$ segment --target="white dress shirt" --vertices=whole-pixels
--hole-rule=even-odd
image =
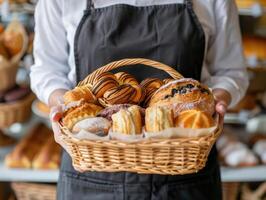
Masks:
[[[35,31],[34,51],[35,63],[31,69],[31,83],[32,89],[37,95],[39,99],[47,103],[50,95],[55,89],[72,89],[76,84],[76,77],[74,57],[74,36],[86,6],[86,0],[39,0],[36,8],[35,17],[36,24]],[[221,88],[226,90],[231,94],[232,100],[231,106],[235,105],[243,96],[248,86],[248,79],[242,49],[242,42],[239,27],[237,8],[234,1],[230,0],[193,0],[193,4],[194,10],[203,28],[206,38],[206,42],[205,55],[202,73],[202,82],[213,88]],[[183,0],[94,0],[94,5],[96,8],[108,6],[115,4],[128,4],[136,6],[146,6],[160,4],[183,3]]]

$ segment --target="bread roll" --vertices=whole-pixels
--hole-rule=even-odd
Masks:
[[[85,102],[81,102],[81,104],[76,107],[72,107],[65,111],[63,115],[63,122],[66,127],[71,130],[72,130],[73,126],[78,122],[89,117],[95,117],[103,108],[97,105],[90,103]]]
[[[175,125],[176,127],[189,128],[195,129],[204,128],[209,128],[213,126],[214,125],[214,121],[212,117],[206,113],[203,112],[198,110],[188,110],[181,112],[175,120]]]
[[[35,156],[40,152],[41,148],[41,147],[47,140],[51,134],[51,132],[46,126],[42,124],[38,124],[18,143],[11,153],[8,154],[5,159],[5,165],[12,168],[31,168],[32,166],[32,162]]]
[[[64,98],[63,96],[65,104],[68,104],[75,101],[80,101],[82,99],[87,102],[94,103],[98,100],[97,99],[90,89],[89,85],[82,85],[84,86],[79,86],[74,88],[74,89],[69,91],[65,93]]]
[[[112,130],[113,128],[113,132],[122,133],[122,134],[131,135],[137,135],[142,133],[142,121],[140,109],[138,106],[133,106],[126,109],[122,109],[118,112],[116,114],[112,115],[113,125]]]
[[[164,107],[160,107],[154,106],[155,107],[150,107],[146,109],[145,123],[146,125],[145,127],[147,132],[151,132],[153,133],[162,131],[169,128],[174,127],[173,119],[174,119],[172,110],[171,110],[168,108]]]
[[[53,133],[51,132],[49,135],[49,137],[45,143],[41,148],[40,146],[40,151],[34,158],[32,164],[33,169],[52,170],[58,169],[60,165],[61,155],[62,150],[61,146],[54,141]]]
[[[102,117],[91,117],[93,118],[88,118],[81,121],[80,121],[74,125],[72,132],[75,133],[77,133],[81,131],[82,130],[102,136],[103,135],[107,135],[109,130],[111,127],[111,122],[108,120]]]
[[[118,72],[120,73],[116,73],[115,76],[117,79],[120,85],[124,84],[135,85],[139,85],[138,81],[134,78],[135,77],[127,73],[123,72]]]
[[[156,92],[152,97],[149,106],[168,106],[172,108],[174,112],[175,116],[180,112],[184,110],[195,109],[200,110],[206,112],[211,115],[213,115],[215,111],[215,103],[214,98],[211,92],[207,86],[201,84],[197,81],[192,79],[179,79],[181,80],[176,80],[169,83],[163,86],[158,90]]]

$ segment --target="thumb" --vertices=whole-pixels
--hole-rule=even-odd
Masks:
[[[55,122],[59,121],[62,117],[63,113],[62,115],[63,111],[62,106],[55,106],[51,108],[50,113],[50,119]]]
[[[227,110],[227,104],[225,102],[221,101],[219,102],[217,102],[216,106],[216,110],[223,118]]]

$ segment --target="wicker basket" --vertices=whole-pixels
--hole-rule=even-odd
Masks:
[[[18,64],[16,61],[15,63],[11,63],[8,65],[4,66],[0,66],[0,78],[1,82],[0,87],[0,91],[4,91],[15,86],[16,82],[16,77],[18,68]]]
[[[29,95],[23,99],[15,102],[9,103],[0,103],[0,128],[4,128],[8,127],[14,123],[19,122],[24,122],[28,120],[31,115],[31,105],[35,97],[33,94],[31,94]]]
[[[74,168],[80,171],[118,172],[123,171],[150,174],[179,175],[188,174],[197,172],[205,166],[209,153],[213,145],[220,134],[222,128],[222,124],[220,124],[219,128],[211,134],[207,136],[192,138],[164,139],[153,139],[132,143],[127,143],[120,141],[110,140],[112,141],[99,141],[81,140],[75,139],[67,128],[60,124],[62,134],[62,138],[66,143],[70,150]],[[126,59],[114,62],[113,62],[96,70],[80,83],[78,85],[91,84],[98,74],[125,66],[140,64],[160,69],[166,72],[175,79],[179,79],[183,77],[172,68],[161,63],[155,61],[144,59]]]
[[[25,183],[24,183],[15,182],[11,185],[13,190],[15,191],[16,197],[19,200],[56,200],[56,186],[54,185],[41,184]]]

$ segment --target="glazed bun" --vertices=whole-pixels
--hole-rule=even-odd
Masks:
[[[208,128],[212,127],[215,123],[214,124],[214,119],[208,114],[204,112],[197,110],[187,110],[180,113],[175,120],[175,126],[177,127],[188,128],[197,129],[204,128]]]
[[[167,84],[163,86],[158,90],[156,92],[152,97],[149,106],[168,106],[172,108],[174,112],[175,116],[182,111],[187,110],[195,109],[203,111],[211,115],[213,115],[215,111],[215,103],[214,98],[209,88],[195,80],[189,79],[184,78],[179,80],[172,81]]]
[[[67,92],[66,92],[64,96],[63,96],[65,104],[69,104],[69,103],[82,100],[82,99],[87,102],[94,103],[98,100],[97,99],[90,89],[89,85],[85,85],[83,86],[75,87],[74,89]]]
[[[162,131],[169,128],[174,127],[173,119],[174,119],[172,110],[166,107],[160,107],[154,106],[156,107],[150,107],[146,109],[145,123],[146,125],[145,127],[147,132],[153,132],[153,133]]]
[[[76,123],[84,119],[91,117],[95,117],[103,108],[97,105],[90,103],[84,102],[84,101],[75,107],[72,107],[65,111],[63,115],[63,122],[66,127],[71,130]]]
[[[104,118],[100,117],[90,117],[92,118],[87,118],[76,123],[73,128],[72,132],[75,133],[77,133],[81,131],[82,130],[92,133],[96,134],[97,135],[107,135],[109,130],[111,126],[111,122],[108,120]]]
[[[138,135],[142,133],[142,122],[141,111],[139,106],[133,105],[135,106],[132,106],[127,109],[122,109],[118,112],[117,113],[112,115],[113,127],[112,126],[113,132],[115,132],[120,133],[128,135]]]

